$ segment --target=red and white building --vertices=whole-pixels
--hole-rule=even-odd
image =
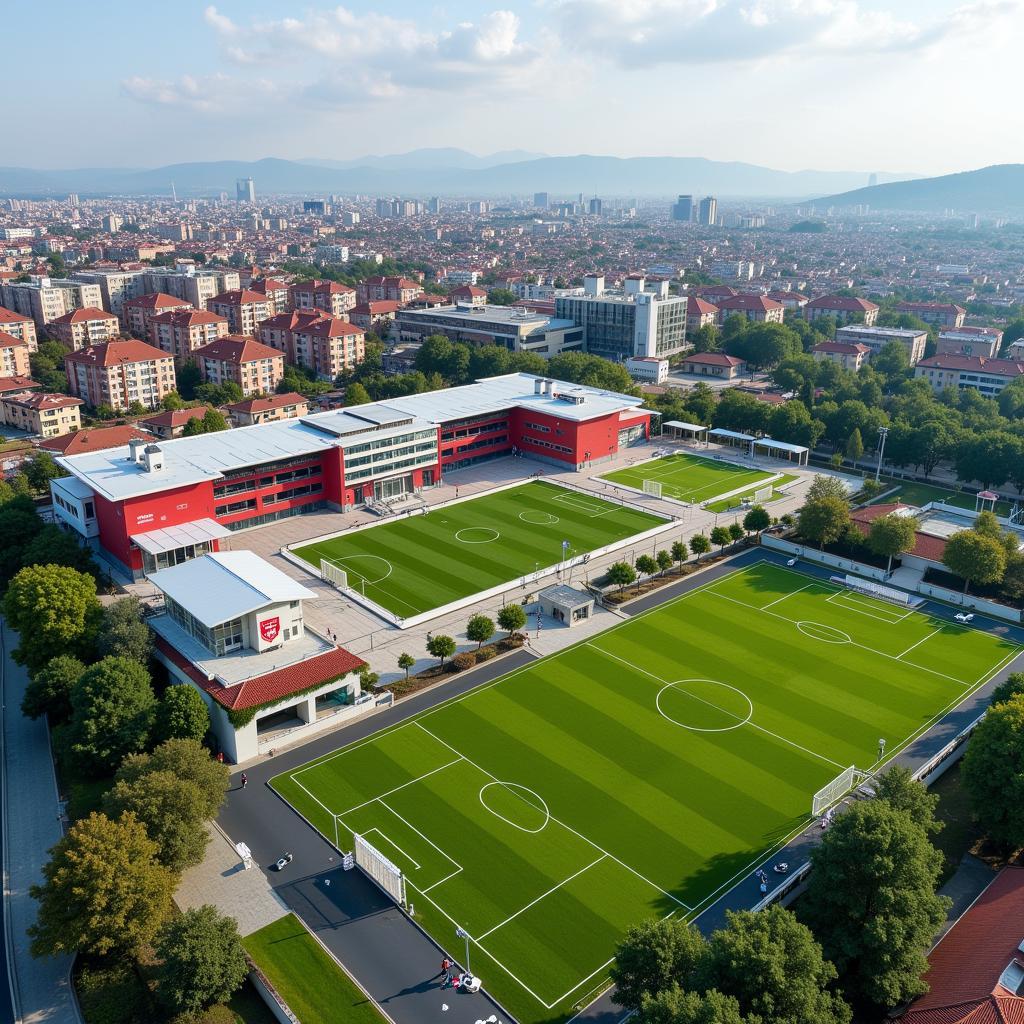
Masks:
[[[262,424],[251,427],[60,459],[70,475],[52,484],[79,513],[61,517],[125,572],[141,576],[150,533],[203,521],[234,531],[326,507],[341,510],[437,485],[447,473],[512,452],[565,469],[605,460],[650,435],[651,413],[640,406],[643,399],[526,374],[507,374],[459,387]],[[86,501],[94,511],[90,519],[83,514]]]
[[[843,368],[857,372],[870,356],[872,350],[866,345],[859,342],[828,342],[818,343],[811,350],[813,356],[816,361],[831,361]]]
[[[285,362],[284,356],[276,350],[257,341],[252,337],[228,335],[194,352],[193,357],[204,381],[216,384],[231,382],[238,384],[245,396],[273,392],[284,376]]]
[[[382,337],[387,337],[401,307],[398,302],[391,300],[374,300],[354,306],[348,313],[348,319],[354,324],[367,331],[373,331]]]
[[[178,362],[188,361],[196,350],[229,334],[228,319],[208,311],[187,309],[176,312],[162,313],[151,318],[149,343],[171,355]]]
[[[423,294],[423,287],[417,282],[404,277],[392,276],[374,276],[366,279],[357,285],[356,294],[356,301],[361,303],[370,301],[383,300],[395,301],[404,306]]]
[[[687,301],[686,324],[686,333],[688,337],[704,326],[714,326],[717,322],[719,311],[718,307],[712,303],[696,296],[690,296]]]
[[[341,317],[356,305],[357,299],[356,291],[350,287],[340,283],[326,280],[313,280],[296,284],[291,287],[292,308],[296,310],[307,310],[318,309],[333,315]]]
[[[79,429],[81,425],[80,407],[83,401],[61,394],[44,394],[36,392],[26,391],[19,393],[7,393],[0,396],[0,424],[16,428],[45,439],[54,438]]]
[[[365,333],[364,328],[335,317],[324,316],[305,327],[296,328],[290,332],[289,344],[292,355],[291,361],[314,371],[320,379],[332,380],[340,374],[354,369],[365,357]]]
[[[249,286],[249,290],[263,295],[273,302],[275,313],[286,312],[292,308],[291,286],[285,282],[270,278],[264,278],[252,282]]]
[[[276,313],[273,298],[250,289],[236,289],[212,297],[207,304],[208,310],[227,319],[230,333],[255,336],[260,323]]]
[[[34,320],[30,317],[24,316],[0,306],[0,330],[25,342],[28,346],[30,352],[36,352],[38,347],[36,328]]]
[[[91,308],[81,308],[69,312],[47,323],[47,333],[56,340],[60,342],[70,351],[76,351],[91,345],[98,345],[118,337],[120,333],[120,322],[116,316],[101,309]]]
[[[228,413],[234,426],[241,427],[301,417],[309,413],[309,404],[306,396],[293,392],[265,397],[251,398],[239,403],[235,403],[226,407]]]
[[[760,295],[742,293],[724,299],[718,304],[719,312],[719,320],[723,325],[730,315],[739,314],[753,322],[784,323],[784,307],[779,303]]]
[[[107,405],[116,410],[126,409],[136,400],[149,409],[158,406],[166,394],[177,389],[173,359],[161,350],[138,340],[120,340],[91,346],[65,356],[65,367],[71,396],[82,398],[88,406]]]
[[[0,330],[0,377],[29,377],[31,372],[29,348],[24,341]]]
[[[123,316],[126,328],[135,337],[147,340],[151,338],[151,325],[154,318],[162,314],[193,310],[194,308],[190,302],[164,293],[157,292],[136,297],[125,301],[123,305]]]

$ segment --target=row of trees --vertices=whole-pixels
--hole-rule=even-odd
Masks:
[[[940,828],[933,815],[937,799],[898,765],[879,780],[877,800],[854,804],[837,817],[812,855],[813,870],[797,915],[776,906],[764,912],[729,913],[725,927],[706,937],[686,923],[673,919],[650,922],[632,929],[618,949],[612,973],[615,1002],[635,1012],[642,1024],[843,1024],[853,1019],[851,1005],[871,1017],[924,991],[925,953],[950,903],[935,892],[943,858],[929,840]]]

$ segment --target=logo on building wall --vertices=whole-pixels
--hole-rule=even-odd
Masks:
[[[265,642],[270,642],[276,639],[280,631],[280,617],[265,620],[260,622],[259,627],[261,637]]]

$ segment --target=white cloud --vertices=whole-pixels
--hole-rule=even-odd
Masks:
[[[276,84],[264,78],[242,81],[219,72],[203,76],[183,75],[176,79],[160,79],[142,76],[134,76],[121,81],[121,90],[129,97],[145,104],[186,109],[199,113],[211,113],[235,109],[253,101],[278,95],[282,92]]]

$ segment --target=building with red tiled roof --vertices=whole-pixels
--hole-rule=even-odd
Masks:
[[[959,328],[963,326],[966,314],[966,308],[952,303],[902,301],[896,307],[896,312],[901,313],[908,313],[927,323],[946,328]]]
[[[201,405],[195,407],[172,410],[166,410],[151,415],[139,421],[139,425],[160,439],[168,439],[182,436],[186,425],[194,419],[202,419],[211,406]]]
[[[811,299],[804,307],[804,317],[810,322],[827,317],[833,317],[839,326],[854,320],[870,327],[876,322],[880,307],[871,301],[853,296],[827,295]]]
[[[229,334],[228,319],[206,310],[197,310],[189,308],[173,312],[167,312],[151,317],[149,340],[151,344],[174,357],[179,363],[189,360],[195,350]]]
[[[0,377],[0,395],[31,390],[37,390],[41,385],[37,382],[26,376],[15,376],[11,377]]]
[[[275,314],[286,312],[292,308],[291,287],[288,283],[274,278],[264,278],[250,282],[249,290],[264,295],[274,303]]]
[[[719,303],[719,322],[723,324],[730,315],[739,314],[754,322],[784,323],[784,307],[779,303],[760,295],[742,293],[722,299]]]
[[[0,330],[25,342],[28,346],[30,352],[36,352],[38,347],[36,327],[33,319],[0,306]]]
[[[903,564],[915,568],[932,568],[941,563],[946,544],[946,538],[917,530],[915,534],[915,544],[911,551],[900,556]],[[862,535],[867,536],[872,522],[876,519],[891,513],[910,515],[919,511],[911,506],[897,502],[872,505],[852,510],[850,516],[851,523]]]
[[[387,337],[401,307],[397,301],[389,300],[375,300],[354,306],[348,313],[348,319],[354,324],[368,331],[372,330],[382,338]]]
[[[194,358],[204,380],[216,384],[231,382],[238,384],[244,396],[273,392],[284,376],[285,358],[281,353],[249,336],[227,335],[195,351]]]
[[[70,351],[76,351],[91,345],[98,345],[116,338],[120,333],[120,322],[117,316],[102,309],[87,307],[73,310],[50,321],[47,325],[47,332],[51,337],[60,342]]]
[[[921,360],[915,368],[915,377],[926,379],[936,393],[948,388],[976,390],[987,397],[993,397],[999,394],[1006,385],[1024,375],[1024,362],[1013,359],[990,359],[983,356],[970,356],[943,354]]]
[[[349,372],[365,359],[365,332],[363,327],[335,317],[326,317],[290,332],[290,343],[293,362],[314,371],[320,379],[332,380],[343,372]]]
[[[303,602],[317,595],[280,570],[249,551],[218,550],[226,530],[222,534],[210,529],[202,554],[175,565],[159,555],[174,538],[153,536],[147,545],[151,567],[147,577],[164,594],[163,613],[147,620],[156,635],[155,655],[175,681],[194,686],[207,704],[213,730],[226,757],[233,762],[247,761],[269,751],[281,733],[310,735],[337,724],[340,717],[355,718],[373,708],[374,702],[355,703],[361,692],[358,672],[366,663],[327,637],[313,632],[305,626]]]
[[[815,360],[820,362],[826,360],[833,362],[845,369],[857,371],[869,357],[871,350],[868,346],[858,342],[849,343],[828,341],[817,344],[812,348],[811,352]]]
[[[31,371],[30,364],[30,354],[28,346],[23,340],[0,330],[0,375],[7,377],[12,376],[29,376]]]
[[[1024,867],[1010,866],[1003,869],[929,953],[929,968],[923,978],[930,990],[911,1004],[910,1008],[897,1019],[900,1024],[1024,1024],[1024,935]]]
[[[719,312],[718,306],[700,297],[690,296],[687,300],[686,323],[686,332],[688,337],[705,325],[716,325]]]
[[[342,317],[357,303],[357,297],[355,289],[340,283],[327,280],[312,280],[291,285],[291,300],[294,309],[301,310],[319,309],[332,315]]]
[[[143,339],[151,339],[150,325],[154,317],[164,314],[195,309],[190,302],[161,292],[156,292],[139,296],[125,301],[123,305],[123,316],[126,328],[134,336]]]
[[[80,406],[84,403],[79,399],[60,394],[44,394],[33,391],[6,392],[0,398],[0,420],[3,424],[43,438],[51,438],[81,428]]]
[[[248,426],[278,420],[296,418],[307,415],[309,410],[309,404],[306,396],[293,392],[269,396],[252,398],[233,404],[226,407],[232,421],[236,427]]]
[[[488,292],[484,289],[469,285],[464,285],[453,290],[450,294],[450,300],[452,304],[475,306],[482,306],[486,305]]]
[[[174,363],[170,355],[144,342],[136,340],[118,340],[91,346],[65,356],[65,366],[71,395],[82,398],[91,407],[106,405],[116,410],[126,409],[135,401],[147,408],[158,407],[165,395],[176,389]]]
[[[742,359],[719,352],[705,352],[686,355],[683,360],[682,367],[682,373],[713,377],[724,380],[733,380],[743,375],[747,370],[746,364]]]
[[[118,425],[105,427],[77,429],[51,438],[41,443],[39,447],[64,455],[74,455],[121,447],[133,440],[154,440],[151,435],[130,425]]]
[[[423,288],[419,282],[401,276],[372,276],[359,283],[356,290],[356,301],[360,303],[381,300],[395,301],[404,306],[423,294]]]
[[[212,297],[207,304],[208,310],[227,319],[230,333],[254,336],[260,323],[277,312],[272,298],[251,289],[234,289]]]

